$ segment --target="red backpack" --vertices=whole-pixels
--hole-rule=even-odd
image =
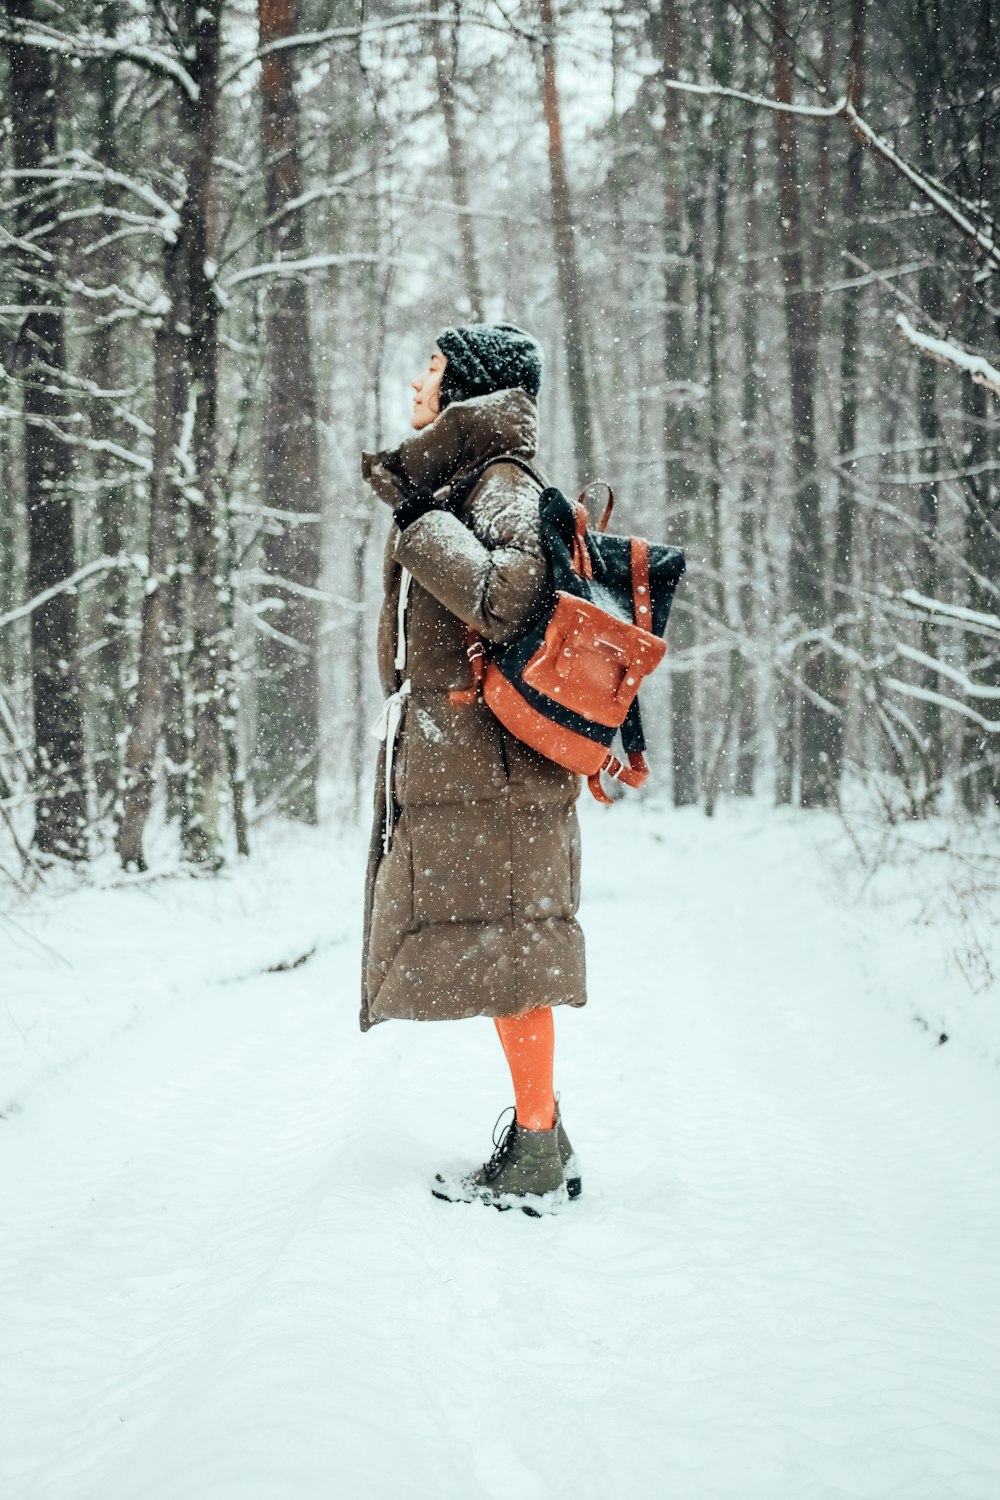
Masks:
[[[469,629],[467,651],[473,670],[473,686],[450,693],[453,702],[470,703],[481,697],[512,735],[567,769],[587,777],[591,792],[600,802],[611,803],[599,779],[604,772],[633,788],[641,785],[649,774],[637,694],[643,680],[659,665],[667,649],[663,637],[674,592],[686,566],[680,549],[605,532],[615,500],[612,491],[596,534],[591,531],[583,497],[573,503],[552,486],[539,494],[540,533],[550,560],[553,588],[542,614],[521,634],[503,643],[489,642]],[[507,456],[490,462],[514,463],[537,479],[527,462]],[[461,487],[466,494],[488,466],[484,466]],[[619,732],[625,761],[610,749]]]

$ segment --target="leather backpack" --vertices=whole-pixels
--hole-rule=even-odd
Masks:
[[[469,704],[481,698],[512,735],[570,771],[587,777],[590,790],[598,802],[611,803],[600,781],[604,773],[633,788],[642,785],[649,775],[638,696],[641,683],[661,662],[667,649],[663,637],[675,589],[686,568],[681,549],[606,532],[615,500],[612,490],[596,533],[591,528],[583,497],[571,502],[557,487],[543,487],[538,500],[541,535],[551,564],[552,590],[543,610],[524,632],[505,642],[487,642],[471,628],[467,633],[467,653],[473,670],[473,686],[450,693],[452,702]],[[539,477],[525,461],[508,456],[492,459],[461,485],[465,496],[492,463],[514,463],[542,485]],[[623,760],[611,748],[620,733]]]

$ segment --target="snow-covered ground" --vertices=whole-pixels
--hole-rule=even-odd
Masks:
[[[584,1198],[542,1221],[432,1199],[426,1182],[442,1159],[482,1159],[510,1084],[489,1022],[356,1029],[361,839],[279,832],[250,864],[213,882],[174,878],[117,889],[69,889],[0,905],[0,1495],[6,1500],[309,1500],[823,1500],[848,1496],[922,1500],[1000,1496],[1000,996],[967,987],[940,926],[912,920],[934,895],[890,874],[865,883],[835,822],[727,808],[713,821],[644,804],[585,816],[585,908],[592,1004],[556,1019],[563,1115],[584,1164]]]

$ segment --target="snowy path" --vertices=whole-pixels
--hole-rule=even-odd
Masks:
[[[584,1162],[584,1199],[546,1222],[434,1201],[425,1182],[442,1157],[481,1157],[509,1089],[489,1023],[355,1030],[357,895],[347,851],[286,847],[215,889],[181,882],[122,892],[86,892],[24,912],[0,936],[6,1117],[0,1121],[0,1494],[7,1500],[326,1500],[829,1500],[849,1496],[931,1500],[1000,1495],[1000,1079],[991,1063],[912,1024],[888,990],[937,984],[934,954],[882,912],[838,906],[826,863],[797,825],[734,817],[716,822],[629,810],[587,819],[586,911],[593,1004],[557,1020],[564,1117]],[[320,939],[315,958],[288,973],[259,972]]]

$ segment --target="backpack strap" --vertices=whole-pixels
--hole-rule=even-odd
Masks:
[[[546,487],[544,480],[527,461],[515,455],[500,454],[489,458],[470,473],[449,486],[444,508],[457,511],[475,486],[491,467],[501,463],[510,464],[520,469],[536,482],[542,492]]]
[[[483,639],[473,626],[465,626],[466,653],[472,672],[472,685],[464,689],[454,689],[449,691],[449,701],[457,705],[469,706],[476,702],[482,691],[486,665],[486,652]]]
[[[472,670],[472,684],[468,688],[450,690],[448,699],[456,705],[471,706],[481,695],[486,665],[486,649],[481,635],[470,625],[465,630],[466,654]],[[544,481],[526,461],[514,455],[498,455],[487,460],[470,474],[451,487],[447,499],[447,508],[456,511],[490,467],[502,463],[512,464],[525,472],[544,490]]]
[[[649,543],[640,537],[631,538],[631,567],[633,598],[633,615],[635,624],[649,632],[652,628],[651,605]]]
[[[644,756],[646,743],[637,697],[630,706],[620,731],[622,746],[627,758],[627,764],[610,752],[598,772],[588,778],[588,787],[595,799],[602,804],[610,805],[613,801],[605,792],[601,783],[601,775],[606,773],[630,787],[639,787],[647,780],[650,771]]]

